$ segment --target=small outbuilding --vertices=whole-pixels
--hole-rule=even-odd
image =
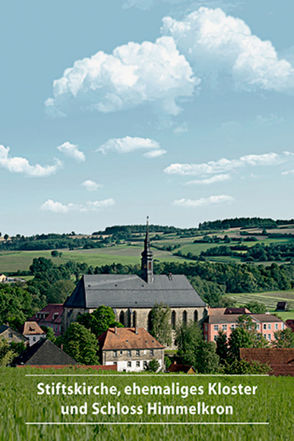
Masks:
[[[17,366],[23,366],[46,367],[55,367],[72,365],[76,365],[77,363],[74,359],[53,343],[47,339],[41,339],[36,343],[23,352],[20,356],[15,359],[13,364]]]

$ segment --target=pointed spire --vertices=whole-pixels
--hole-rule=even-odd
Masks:
[[[153,281],[153,256],[152,252],[150,248],[149,227],[149,216],[147,216],[146,225],[146,233],[144,243],[144,249],[142,253],[141,252],[142,259],[141,268],[143,272],[143,276],[144,280],[148,283],[152,283]]]

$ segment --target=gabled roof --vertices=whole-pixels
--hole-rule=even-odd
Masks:
[[[102,350],[117,350],[148,349],[162,349],[165,347],[159,343],[156,339],[143,328],[109,328],[106,332],[101,335],[98,339]]]
[[[0,328],[0,336],[6,331],[8,330],[16,336],[24,341],[27,341],[27,339],[21,334],[10,327],[6,325],[1,325]]]
[[[240,317],[245,314],[220,314],[218,315],[214,315],[206,317],[205,321],[212,324],[232,323],[236,323],[237,322],[239,317]],[[251,314],[246,314],[247,316],[252,318],[252,320],[261,323],[275,323],[282,322],[284,321],[274,315],[268,314],[253,314],[249,313]]]
[[[23,330],[22,334],[25,335],[36,335],[45,334],[45,333],[35,321],[26,321],[23,326]]]
[[[62,319],[62,315],[64,310],[64,308],[63,304],[49,304],[46,306],[40,311],[32,317],[32,320],[37,322],[44,321],[57,324],[61,323]],[[45,318],[38,317],[39,314],[46,314]]]
[[[25,351],[18,357],[15,359],[14,364],[21,365],[72,365],[77,363],[74,359],[67,354],[49,340],[45,339],[41,339],[36,343]]]
[[[97,275],[84,275],[78,284],[71,296],[65,301],[64,306],[70,308],[97,308],[102,305],[109,306],[115,308],[151,308],[157,303],[162,303],[172,307],[205,307],[205,303],[201,299],[184,275],[174,275],[171,277],[164,275],[154,275],[154,279],[152,283],[147,283],[143,279],[136,275],[101,274]]]
[[[271,367],[272,371],[271,373],[275,375],[287,375],[294,376],[294,348],[242,348],[240,350],[240,358],[245,360],[249,362],[256,361],[262,363],[267,364]]]
[[[1,325],[0,328],[0,334],[1,334],[8,329],[12,329],[8,327],[10,326],[5,325]]]
[[[240,308],[234,307],[227,307],[225,310],[224,314],[246,314],[250,313],[249,309],[248,309],[244,307],[238,307]]]
[[[191,365],[180,364],[176,362],[173,362],[168,369],[168,372],[181,372],[188,373],[191,369],[195,374],[196,372],[195,368]]]

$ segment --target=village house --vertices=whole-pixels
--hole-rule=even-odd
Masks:
[[[156,359],[159,363],[159,369],[164,369],[164,346],[162,345],[151,335],[143,328],[114,328],[110,328],[98,338],[100,346],[102,365],[116,365],[119,372],[140,372],[147,368],[151,360]]]
[[[31,346],[18,357],[15,360],[13,364],[17,366],[24,366],[47,367],[58,367],[63,366],[76,365],[77,363],[74,359],[53,343],[49,340],[45,339],[40,339],[39,341]]]
[[[171,311],[171,325],[174,330],[179,325],[185,324],[191,321],[198,322],[204,317],[206,305],[189,282],[185,275],[153,275],[153,257],[150,245],[148,221],[141,262],[142,278],[135,274],[110,274],[84,275],[71,295],[64,303],[63,326],[64,332],[75,319],[79,314],[90,313],[102,305],[108,306],[112,308],[118,321],[127,327],[136,327],[144,328],[150,331],[151,327],[151,311],[155,304],[167,305]],[[175,331],[173,332],[173,348],[174,344]]]
[[[21,334],[14,330],[10,327],[6,325],[1,325],[0,328],[0,338],[4,339],[5,340],[9,343],[22,343],[27,344],[28,342],[27,338]]]
[[[203,327],[204,337],[206,341],[216,341],[219,331],[224,332],[227,336],[228,339],[232,332],[238,325],[238,318],[244,314],[227,314],[215,314],[209,315],[204,319]],[[275,340],[275,332],[285,329],[285,325],[283,321],[277,317],[273,315],[269,314],[258,314],[246,313],[253,321],[256,326],[256,331],[262,334],[264,338],[270,342]]]
[[[62,317],[64,309],[63,304],[49,304],[40,311],[33,316],[31,320],[37,322],[41,326],[51,327],[53,331],[56,337],[57,336],[61,335]]]
[[[180,372],[188,374],[195,374],[196,372],[195,368],[191,365],[182,364],[177,362],[178,361],[174,361],[170,366],[168,369],[168,372],[171,373],[180,373]]]
[[[240,348],[240,359],[249,362],[258,362],[263,364],[267,364],[271,368],[270,375],[281,376],[294,376],[294,348]]]
[[[45,333],[35,321],[26,321],[23,326],[23,328],[22,335],[27,338],[29,342],[29,346],[33,345],[41,339],[46,338],[46,334]]]

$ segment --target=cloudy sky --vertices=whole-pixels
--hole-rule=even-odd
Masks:
[[[38,232],[91,232],[115,224],[144,223],[147,214],[153,223],[193,227],[204,220],[240,216],[293,217],[294,143],[293,135],[294,119],[294,56],[293,1],[255,0],[120,0],[72,2],[68,0],[44,2],[32,0],[27,2],[4,2],[1,9],[0,24],[1,57],[0,82],[0,173],[1,205],[0,232],[12,234],[30,234]]]

